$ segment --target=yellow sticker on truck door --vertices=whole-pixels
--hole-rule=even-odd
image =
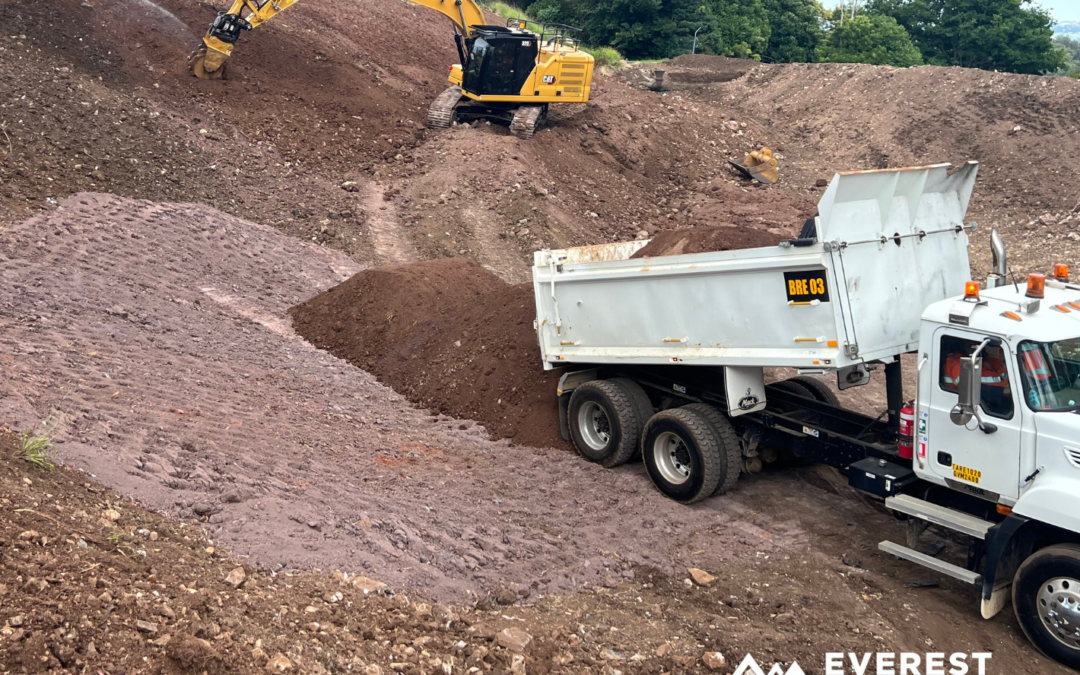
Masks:
[[[981,471],[955,464],[954,463],[952,466],[953,473],[955,478],[974,484],[978,485],[981,478]]]

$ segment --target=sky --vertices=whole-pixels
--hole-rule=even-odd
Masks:
[[[1050,12],[1057,21],[1080,21],[1080,2],[1077,0],[1037,0],[1037,2]],[[827,0],[826,5],[838,6],[841,4],[840,0]],[[860,5],[865,5],[864,1],[860,0]]]

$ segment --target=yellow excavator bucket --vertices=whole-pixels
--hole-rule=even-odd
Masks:
[[[743,162],[730,161],[729,163],[748,179],[755,180],[761,183],[771,185],[777,183],[779,179],[778,170],[778,160],[773,156],[773,152],[767,146],[746,155]]]

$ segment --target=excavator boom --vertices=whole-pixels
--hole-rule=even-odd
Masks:
[[[203,39],[203,45],[189,58],[189,69],[195,75],[203,79],[220,79],[224,76],[226,60],[230,57],[242,30],[252,30],[301,0],[234,0],[229,9],[219,13]],[[415,3],[442,13],[453,21],[462,36],[471,37],[474,26],[484,25],[485,21],[484,13],[474,0],[410,0]]]
[[[483,11],[474,0],[409,0],[414,4],[424,6],[439,12],[450,18],[464,37],[471,37],[474,31],[471,27],[484,25],[486,21]]]

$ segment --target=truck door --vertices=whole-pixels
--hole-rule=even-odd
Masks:
[[[1017,367],[1008,357],[1007,347],[987,346],[984,350],[980,412],[985,422],[996,427],[996,431],[987,434],[974,419],[966,427],[953,424],[949,414],[958,401],[959,358],[973,353],[986,336],[944,327],[935,334],[933,368],[926,375],[932,379],[927,429],[918,433],[927,436],[927,468],[954,487],[978,494],[996,502],[998,495],[1016,499],[1019,487],[1022,409],[1019,404]]]

